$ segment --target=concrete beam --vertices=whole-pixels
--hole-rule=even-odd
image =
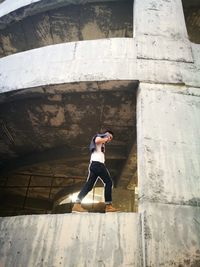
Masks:
[[[169,60],[137,59],[136,40],[129,38],[106,39],[89,41],[75,42],[50,46],[43,48],[34,49],[29,51],[8,56],[0,59],[0,93],[7,92],[34,87],[66,84],[81,81],[86,81],[90,82],[95,81],[122,80],[137,80],[158,83],[185,83],[194,86],[199,86],[200,82],[199,70],[195,64],[180,62],[174,62],[175,58]],[[31,58],[32,65],[28,64]]]

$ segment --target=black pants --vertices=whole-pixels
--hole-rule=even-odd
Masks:
[[[112,184],[113,186],[112,180],[109,173],[104,164],[96,161],[94,161],[90,164],[89,169],[89,174],[87,180],[85,184],[82,188],[77,198],[77,200],[76,202],[80,203],[85,196],[86,196],[89,191],[91,191],[98,178],[99,177],[100,177],[104,184],[104,195],[105,201],[107,204],[112,202]]]

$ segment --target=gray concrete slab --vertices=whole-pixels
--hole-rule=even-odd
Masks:
[[[66,267],[101,266],[112,267],[136,266],[141,267],[141,258],[139,224],[139,214],[128,213],[102,214],[96,214],[77,214],[55,215],[24,216],[0,218],[0,266],[4,267],[23,266],[29,267],[42,266],[54,267],[61,266]]]

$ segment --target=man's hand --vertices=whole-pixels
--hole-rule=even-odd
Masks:
[[[103,138],[100,137],[96,137],[95,142],[96,144],[107,143],[105,142],[110,142],[112,139],[113,138],[111,134],[108,134],[107,136]]]
[[[108,139],[107,142],[110,142],[113,138],[111,134],[109,134],[107,138]]]

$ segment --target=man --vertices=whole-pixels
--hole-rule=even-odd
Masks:
[[[112,184],[113,186],[112,180],[108,171],[105,165],[105,144],[111,142],[113,138],[114,135],[112,131],[108,130],[102,134],[98,134],[93,137],[90,146],[91,155],[89,169],[88,167],[89,171],[88,177],[86,182],[82,188],[72,209],[72,212],[88,212],[81,206],[81,202],[90,190],[91,191],[97,180],[99,176],[100,178],[104,184],[104,195],[106,207],[105,211],[108,212],[115,212],[119,210],[115,208],[112,205]]]

